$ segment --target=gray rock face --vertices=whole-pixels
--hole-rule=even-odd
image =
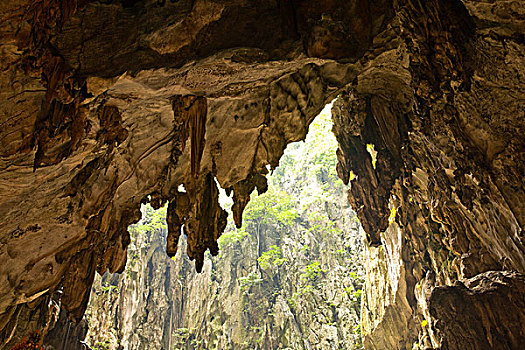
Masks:
[[[146,214],[149,222],[141,221],[131,232],[132,241],[128,249],[128,262],[125,271],[120,274],[107,274],[95,278],[86,315],[89,325],[89,330],[86,341],[93,349],[124,349],[128,350],[147,349],[170,349],[171,329],[176,316],[179,310],[174,304],[180,291],[180,284],[178,272],[174,270],[174,263],[166,254],[165,250],[167,233],[165,219],[166,211],[162,209],[162,213],[154,216]],[[153,212],[150,206],[149,213]]]
[[[316,237],[314,233],[305,238],[299,233],[262,232],[260,238],[250,235],[223,248],[219,259],[208,256],[204,261],[202,273],[198,274],[185,254],[186,241],[182,239],[175,260],[167,259],[163,250],[167,231],[145,232],[152,240],[141,247],[141,237],[136,239],[137,251],[130,245],[130,255],[138,254],[123,274],[108,275],[96,278],[87,312],[89,331],[86,341],[93,349],[282,349],[353,349],[360,341],[358,331],[360,302],[355,292],[361,287],[347,264],[351,256],[342,242],[352,236]],[[284,262],[280,266],[263,269],[257,265],[257,242],[262,253],[272,245],[281,244]],[[311,261],[320,262],[321,274],[314,283],[304,283],[305,267],[311,265]],[[337,246],[339,252],[325,253]]]
[[[152,349],[354,349],[360,347],[359,309],[363,276],[361,230],[343,195],[341,182],[337,180],[334,169],[330,172],[321,167],[325,164],[335,165],[335,141],[319,143],[329,129],[327,125],[322,131],[315,125],[316,134],[309,136],[306,144],[294,145],[293,156],[283,156],[281,167],[271,179],[269,193],[254,199],[246,209],[245,228],[238,230],[231,224],[219,240],[220,256],[206,255],[201,274],[196,272],[186,254],[187,240],[182,238],[173,260],[167,259],[163,249],[167,238],[166,225],[163,220],[166,210],[154,215],[151,209],[146,209],[145,219],[131,229],[132,239],[128,252],[128,266],[123,274],[108,275],[96,280],[87,312],[90,328],[87,342],[94,348]]]

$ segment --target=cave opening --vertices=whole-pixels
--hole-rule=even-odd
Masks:
[[[301,343],[345,339],[358,333],[341,301],[356,299],[358,290],[339,277],[348,249],[327,249],[326,240],[341,237],[322,215],[303,214],[303,205],[274,205],[269,198],[284,193],[275,203],[301,203],[323,213],[331,209],[289,176],[300,168],[296,160],[281,179],[288,189],[274,189],[265,196],[252,198],[243,232],[229,227],[222,240],[222,257],[210,257],[205,251],[219,254],[217,238],[227,225],[226,212],[219,207],[216,180],[235,196],[235,218],[238,226],[253,187],[266,188],[266,164],[276,167],[287,143],[305,138],[307,126],[329,100],[339,95],[333,107],[334,133],[339,141],[337,175],[350,185],[347,198],[367,235],[363,250],[366,274],[362,297],[361,330],[365,349],[522,349],[525,342],[525,135],[524,13],[520,1],[428,0],[233,1],[83,0],[44,1],[2,0],[0,10],[0,349],[47,348],[77,350],[88,328],[83,316],[91,293],[90,317],[95,320],[89,342],[96,349],[118,349],[134,343],[135,348],[228,348],[227,344],[241,344],[236,348],[301,348]],[[194,224],[186,242],[192,262],[180,255],[173,260],[165,256],[176,252],[180,229]],[[140,204],[147,200],[156,209],[169,200],[166,217],[146,207],[143,221],[133,227],[130,256],[128,226],[140,219]],[[331,193],[330,172],[312,172],[321,194]],[[256,202],[268,201],[274,219],[260,223]],[[108,271],[122,274],[98,277],[92,294],[93,276]],[[283,224],[291,221],[293,229],[278,233]],[[204,221],[196,215],[204,207]],[[176,191],[182,182],[187,192]]]
[[[202,272],[198,273],[188,257],[186,236],[181,235],[176,255],[170,259],[166,254],[167,225],[166,220],[167,205],[157,210],[143,204],[141,221],[129,227],[131,242],[128,248],[127,264],[124,272],[96,277],[86,315],[90,327],[85,341],[95,349],[139,349],[276,348],[304,349],[334,344],[343,349],[361,348],[360,323],[361,296],[364,280],[363,254],[364,234],[356,214],[349,205],[346,196],[347,188],[336,174],[336,151],[338,144],[332,132],[331,102],[311,123],[305,140],[289,144],[279,162],[279,166],[268,175],[268,191],[259,195],[254,191],[243,215],[243,227],[236,228],[232,218],[233,199],[221,188],[219,202],[229,215],[227,227],[218,240],[219,256],[212,256],[208,250],[205,256]],[[179,191],[187,191],[181,185]]]

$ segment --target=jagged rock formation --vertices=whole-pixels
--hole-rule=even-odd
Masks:
[[[180,293],[179,271],[174,268],[174,263],[166,254],[165,250],[167,234],[165,207],[155,214],[151,207],[145,207],[146,212],[145,219],[131,229],[132,241],[128,248],[128,261],[125,271],[121,274],[113,274],[107,273],[103,276],[97,276],[93,285],[90,301],[86,314],[89,325],[89,332],[85,341],[94,349],[174,349],[170,344],[174,321],[179,310],[174,304]]]
[[[360,297],[363,274],[361,258],[362,232],[346,200],[340,181],[336,181],[334,147],[316,151],[315,138],[323,138],[330,128],[320,129],[314,137],[310,132],[307,144],[295,145],[295,156],[285,155],[280,169],[271,179],[270,193],[252,200],[246,211],[244,228],[236,231],[232,222],[219,241],[221,256],[213,257],[209,254],[205,257],[202,272],[197,274],[185,252],[187,243],[183,238],[173,260],[167,259],[164,251],[167,224],[162,223],[166,210],[156,213],[145,206],[145,220],[131,228],[132,242],[128,249],[128,265],[124,273],[97,277],[87,312],[90,328],[87,342],[95,349],[352,349],[360,347],[359,322]],[[321,167],[326,164],[334,166],[331,172]]]
[[[350,271],[355,265],[348,264],[352,255],[349,241],[357,239],[358,231],[347,232],[343,235],[326,235],[322,237],[316,232],[305,235],[306,231],[263,230],[258,237],[255,231],[238,241],[232,240],[223,246],[219,257],[205,256],[202,273],[197,273],[183,250],[187,247],[186,239],[181,239],[178,253],[173,260],[167,259],[164,251],[167,230],[160,229],[155,231],[133,232],[133,241],[129,249],[131,263],[122,274],[109,274],[96,278],[87,312],[90,329],[86,340],[93,349],[204,349],[353,349],[360,336],[354,331],[359,322],[360,302],[355,296],[359,283]],[[276,244],[280,244],[285,262],[277,267],[271,266],[264,270],[258,266],[259,254],[271,249]],[[304,282],[305,268],[315,261],[321,262],[322,275],[307,288]]]
[[[55,291],[64,290],[60,302],[74,320],[82,319],[95,273],[124,270],[129,235],[125,228],[140,217],[139,205],[149,197],[155,207],[181,196],[177,191],[180,184],[192,189],[189,208],[176,217],[196,223],[188,232],[188,247],[200,267],[207,247],[214,251],[223,216],[216,203],[204,210],[201,202],[217,192],[209,178],[215,177],[221,187],[233,190],[239,210],[245,205],[248,189],[253,189],[270,166],[275,168],[287,143],[305,138],[307,126],[327,102],[342,93],[336,112],[334,130],[340,144],[338,174],[347,181],[355,174],[349,198],[368,236],[370,257],[363,329],[368,348],[409,348],[416,341],[425,347],[470,348],[470,338],[453,337],[439,318],[440,302],[461,303],[462,287],[454,282],[474,279],[489,271],[514,271],[505,277],[516,282],[491,285],[499,291],[476,299],[488,313],[496,295],[505,294],[504,285],[517,285],[525,269],[524,226],[525,121],[523,107],[524,8],[520,0],[473,0],[237,1],[185,0],[177,1],[6,0],[0,7],[0,345],[13,344],[35,328],[49,329],[49,297]],[[206,100],[205,136],[202,140],[204,113],[183,113],[175,107],[182,96],[197,96]],[[504,336],[525,344],[523,327],[513,327],[511,313],[504,320]],[[490,349],[496,337],[484,335],[477,345]],[[441,292],[452,296],[433,298],[433,289],[447,285]],[[369,143],[377,153],[375,162],[366,150]],[[175,224],[169,235],[174,239],[178,234]],[[500,346],[512,349],[513,341]]]
[[[477,283],[483,273],[492,270],[513,270],[523,273],[525,266],[523,231],[523,204],[525,200],[523,184],[525,145],[519,134],[524,130],[523,108],[524,82],[519,73],[524,51],[519,39],[524,29],[514,2],[491,4],[465,1],[465,5],[452,2],[430,3],[411,12],[405,9],[397,14],[390,32],[378,39],[378,44],[387,41],[393,49],[369,61],[368,65],[334,107],[336,127],[334,131],[340,143],[338,171],[346,182],[352,169],[357,175],[348,195],[368,235],[368,277],[363,316],[365,347],[387,349],[411,347],[415,340],[423,347],[453,349],[518,348],[525,340],[525,328],[516,321],[522,316],[518,310],[506,320],[497,318],[499,307],[516,311],[513,299],[503,301],[507,286],[516,284],[516,295],[524,296],[517,287],[524,275],[514,273],[506,276],[506,283]],[[467,292],[454,282],[459,280],[478,285],[475,291]],[[504,11],[509,19],[517,16],[513,33],[507,20],[498,24],[498,18]],[[454,322],[445,311],[448,307],[454,314],[462,309],[461,318]],[[472,324],[454,328],[461,319],[470,320]],[[367,145],[374,145],[376,161],[367,151]],[[472,301],[456,296],[473,293]],[[493,294],[491,302],[480,295]]]

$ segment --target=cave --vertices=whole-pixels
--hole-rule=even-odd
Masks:
[[[83,342],[77,337],[82,332],[70,331],[71,337],[51,331],[48,340],[54,344],[68,342],[69,349],[84,349],[83,344],[97,350],[175,349],[179,350],[208,349],[363,349],[360,334],[360,308],[364,279],[363,244],[364,232],[346,198],[346,187],[336,174],[336,157],[337,141],[331,132],[332,126],[329,104],[310,125],[306,140],[289,144],[279,162],[279,167],[268,174],[266,192],[250,194],[250,200],[243,213],[243,226],[236,228],[232,216],[233,200],[221,189],[218,203],[228,214],[228,224],[218,240],[219,254],[205,253],[201,272],[197,272],[187,253],[188,243],[184,234],[180,236],[175,255],[167,259],[166,252],[168,227],[166,222],[167,204],[156,210],[149,205],[142,205],[142,220],[128,228],[131,238],[127,251],[127,262],[124,272],[95,277],[85,315],[88,331]]]
[[[264,190],[268,171],[277,167],[287,144],[304,139],[309,126],[326,104],[338,97],[331,110],[337,142],[337,174],[349,187],[348,199],[366,233],[366,276],[362,308],[362,338],[365,349],[520,349],[525,343],[525,178],[525,80],[523,76],[525,9],[520,0],[378,0],[328,1],[294,0],[262,1],[189,0],[169,1],[147,0],[4,0],[0,6],[0,348],[9,349],[30,335],[39,341],[63,323],[82,322],[95,274],[124,271],[130,237],[127,227],[140,219],[140,205],[147,202],[156,209],[167,203],[167,254],[174,254],[182,226],[186,227],[188,255],[201,271],[206,251],[219,254],[217,241],[227,222],[218,202],[219,186],[233,196],[233,216],[238,227],[253,189]]]

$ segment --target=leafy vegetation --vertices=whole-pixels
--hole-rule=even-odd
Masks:
[[[113,285],[109,285],[103,284],[101,288],[102,292],[117,293],[118,293],[118,287]]]
[[[93,346],[93,350],[111,350],[111,346],[109,342],[110,341],[105,341],[107,342],[98,342]]]
[[[279,225],[282,227],[288,227],[292,226],[294,220],[298,218],[298,214],[296,209],[294,200],[290,195],[283,191],[276,191],[273,186],[269,188],[268,192],[262,195],[254,197],[249,203],[244,213],[244,223],[245,227],[252,228],[256,225]]]
[[[244,294],[248,294],[251,288],[259,284],[263,281],[256,272],[251,272],[245,277],[243,277],[239,278],[239,283],[241,291]]]
[[[136,224],[129,226],[128,230],[130,233],[132,239],[137,235],[141,235],[153,232],[156,230],[166,230],[167,228],[166,218],[167,204],[159,209],[157,210],[153,209],[149,204],[142,207],[142,212],[143,220]]]
[[[218,240],[219,250],[223,250],[228,246],[234,245],[234,244],[242,242],[242,241],[248,234],[243,228],[239,229],[236,229],[228,231],[227,231],[220,236]]]
[[[318,261],[315,261],[305,267],[304,272],[300,275],[300,279],[303,281],[308,282],[314,282],[321,276],[322,270]]]
[[[273,245],[270,249],[262,254],[258,259],[259,265],[260,263],[261,268],[265,270],[271,267],[278,267],[282,265],[286,260],[286,259],[282,257],[282,252],[280,247]]]
[[[190,337],[189,329],[187,328],[178,328],[173,332],[172,337],[173,345],[174,349],[181,349],[185,348],[186,343],[187,344]]]

